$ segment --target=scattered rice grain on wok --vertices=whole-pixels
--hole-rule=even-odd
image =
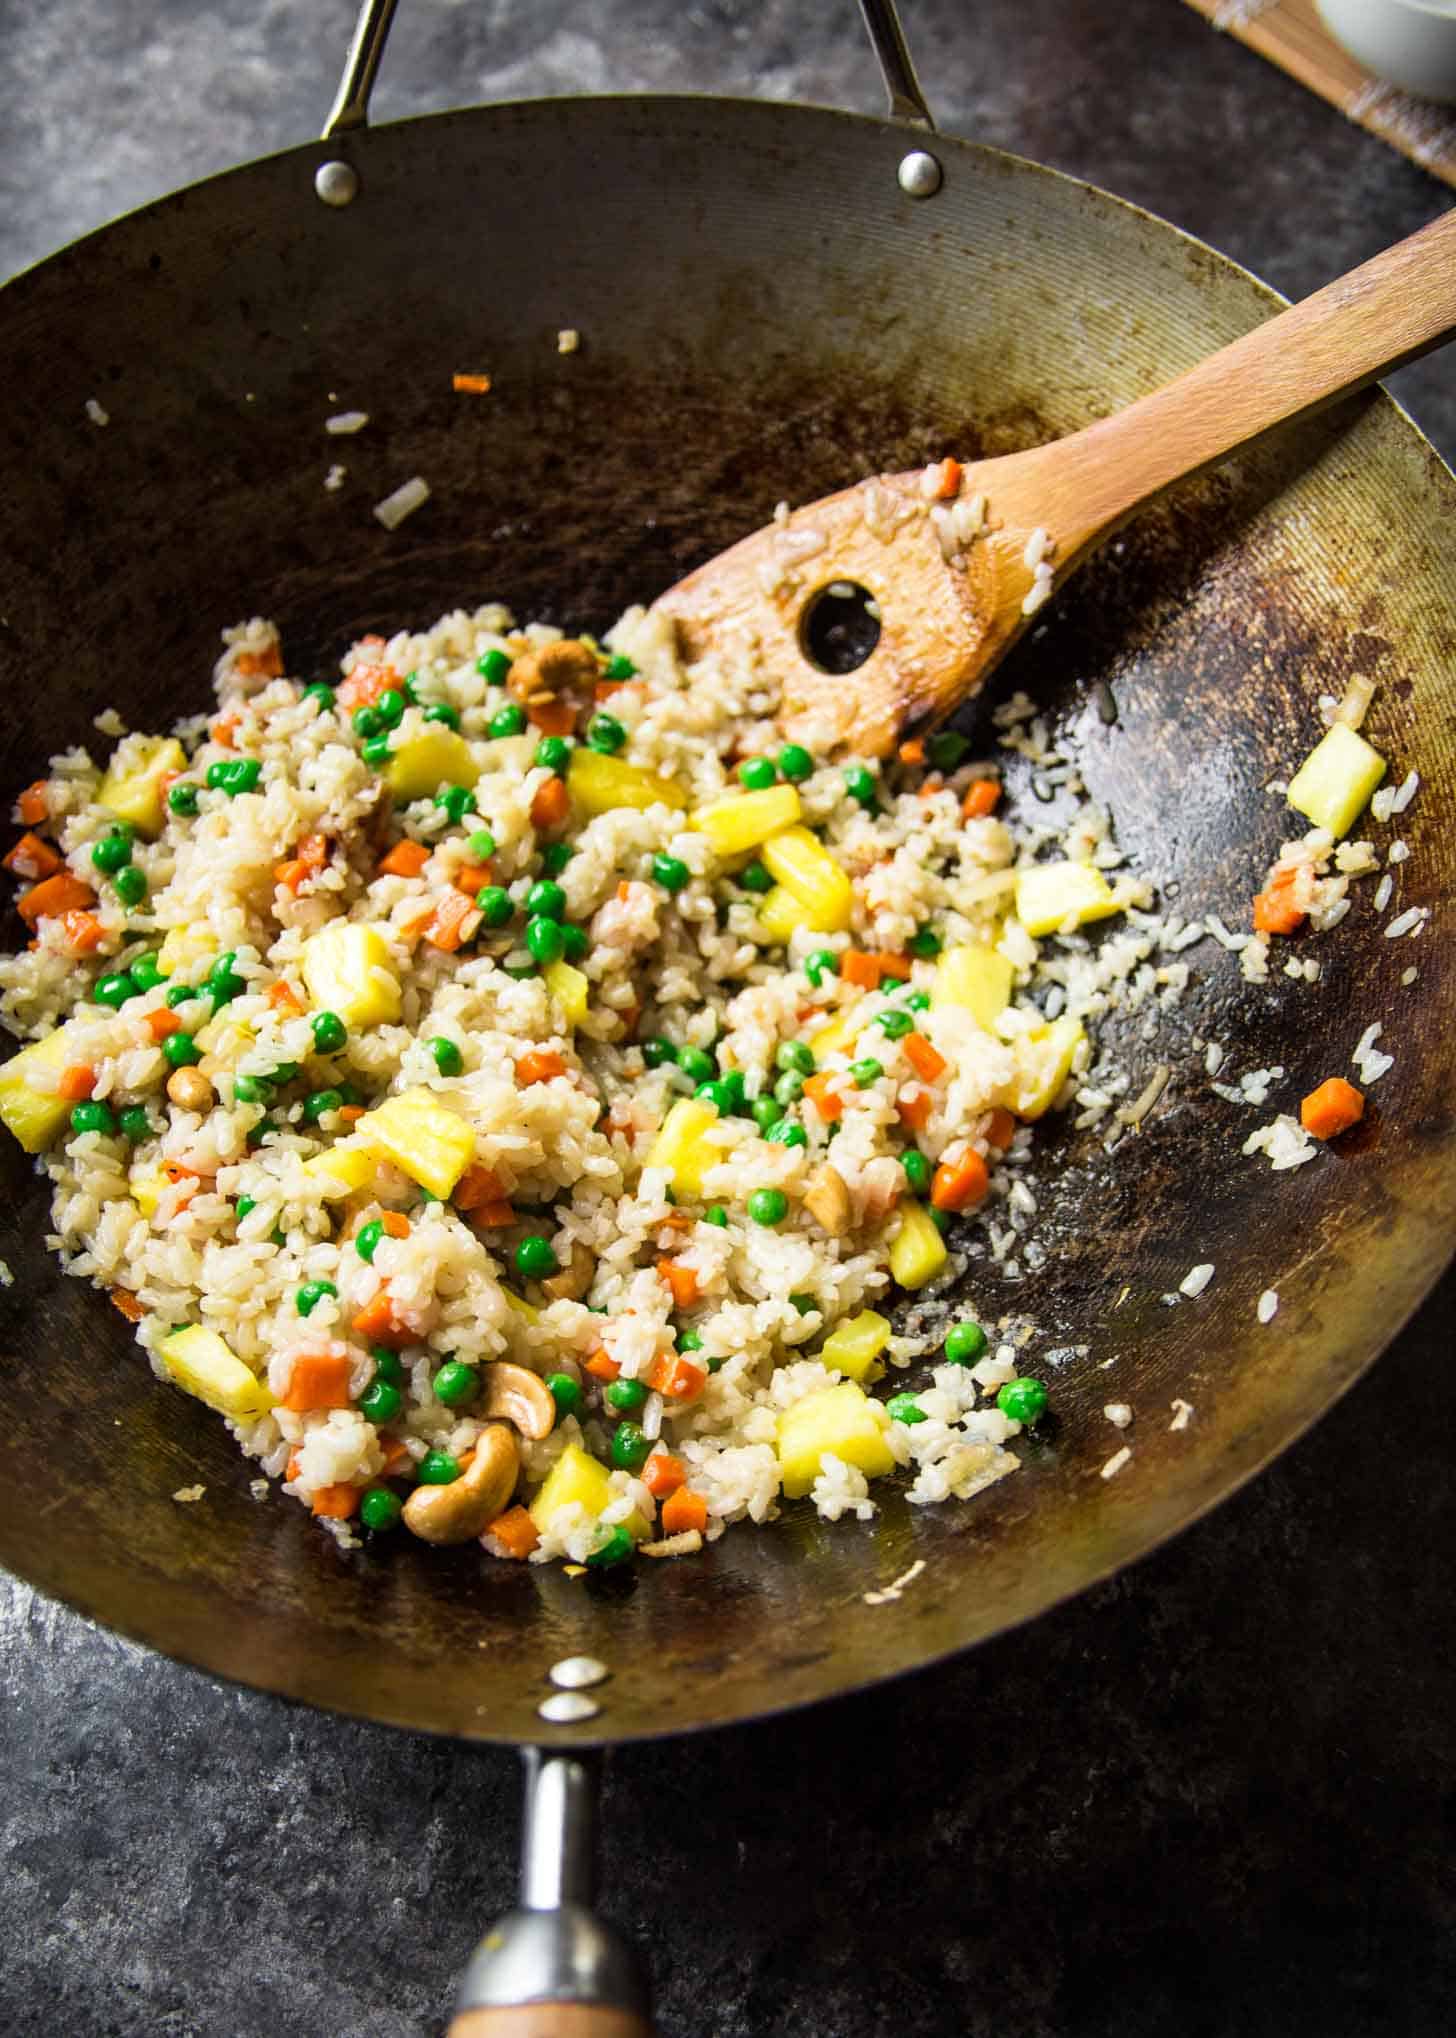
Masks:
[[[637,1550],[676,1555],[804,1494],[827,1520],[874,1513],[874,1482],[899,1468],[916,1504],[969,1499],[1017,1467],[1010,1443],[1047,1408],[1045,1385],[1021,1374],[1031,1323],[896,1334],[888,1312],[900,1292],[934,1295],[983,1253],[1013,1278],[1043,1262],[1026,1165],[1038,1117],[1065,1108],[1118,1143],[1163,1096],[1167,1067],[1140,1078],[1096,1062],[1095,1020],[1110,1007],[1174,1002],[1189,978],[1181,953],[1210,934],[1257,976],[1279,931],[1331,925],[1375,854],[1322,826],[1280,852],[1247,933],[1161,914],[1088,802],[1061,836],[998,815],[998,774],[950,733],[887,765],[828,763],[780,737],[753,673],[682,669],[668,623],[634,610],[601,647],[487,608],[348,649],[338,685],[290,680],[276,631],[260,619],[225,632],[216,708],[165,737],[122,734],[105,768],[73,749],[16,803],[25,832],[8,857],[35,940],[0,964],[0,1012],[31,1044],[0,1069],[0,1116],[51,1179],[55,1246],[71,1272],[110,1290],[158,1374],[217,1409],[247,1456],[345,1543],[401,1522],[432,1543],[480,1539],[491,1557],[616,1564]],[[1029,701],[998,711],[999,742],[1079,794]],[[1313,1135],[1285,1112],[1246,1142],[1280,1168],[1314,1158]],[[913,1367],[918,1385],[881,1400],[875,1383]],[[1247,1104],[1283,1071],[1259,1072],[1230,1094]],[[1356,1050],[1362,1076],[1380,1064],[1375,1030]]]

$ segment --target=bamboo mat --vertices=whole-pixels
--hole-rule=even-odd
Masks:
[[[1456,109],[1414,97],[1364,71],[1327,32],[1312,0],[1188,0],[1211,23],[1279,66],[1355,122],[1449,185],[1456,186]]]

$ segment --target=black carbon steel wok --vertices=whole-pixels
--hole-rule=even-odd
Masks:
[[[1046,703],[1132,855],[1182,910],[1237,921],[1289,817],[1262,789],[1309,747],[1315,697],[1365,670],[1382,681],[1367,734],[1424,787],[1401,825],[1413,851],[1399,897],[1434,909],[1420,942],[1384,940],[1367,892],[1321,955],[1322,986],[1247,986],[1223,957],[1182,1005],[1175,1052],[1140,1040],[1141,1014],[1110,1032],[1134,1072],[1174,1066],[1163,1107],[1115,1156],[1063,1130],[1042,1171],[1047,1265],[1016,1285],[977,1273],[962,1300],[984,1317],[1034,1315],[1046,1346],[1091,1346],[1055,1373],[1055,1418],[1024,1446],[1024,1471],[969,1507],[919,1511],[892,1497],[873,1526],[826,1526],[797,1506],[767,1532],[736,1531],[698,1560],[595,1581],[394,1543],[341,1556],[296,1507],[253,1501],[248,1469],[213,1416],[154,1383],[115,1311],[44,1252],[45,1197],[6,1141],[0,1251],[17,1278],[0,1299],[0,1375],[14,1387],[0,1431],[0,1561],[84,1612],[175,1657],[293,1698],[467,1739],[580,1744],[681,1731],[809,1702],[934,1660],[1025,1619],[1151,1548],[1228,1493],[1303,1430],[1376,1356],[1435,1280],[1456,1235],[1449,922],[1456,854],[1448,819],[1456,764],[1456,482],[1393,402],[1379,395],[1346,406],[1184,489],[1079,578],[997,681]],[[992,454],[1070,430],[1151,388],[1273,311],[1276,297],[1200,243],[1095,189],[994,151],[935,137],[942,186],[918,200],[896,178],[916,134],[903,125],[799,108],[684,98],[625,98],[477,108],[294,150],[180,193],[75,244],[0,296],[0,662],[7,699],[3,783],[18,788],[113,703],[138,727],[199,708],[221,625],[259,611],[281,622],[291,672],[327,674],[351,637],[499,595],[522,613],[596,629],[793,500],[946,451]],[[1399,1049],[1362,1131],[1319,1165],[1279,1177],[1237,1153],[1251,1119],[1208,1098],[1195,1039],[1224,1042],[1235,1069],[1285,1063],[1301,1087],[1339,1069],[1374,1016]],[[579,1728],[541,1724],[547,1665],[583,1650],[613,1666],[600,1717]],[[1109,1383],[1139,1410],[1133,1463],[1107,1482]],[[412,473],[429,479],[430,504],[391,534],[369,506]],[[337,208],[315,197],[315,169],[340,158],[358,171],[359,195]],[[482,402],[452,395],[451,371],[489,367],[495,388]],[[1162,1301],[1204,1259],[1218,1274],[1198,1304]],[[331,441],[322,420],[344,406],[369,412],[367,432]],[[866,1603],[919,1559],[926,1567],[896,1602]],[[1283,1298],[1274,1327],[1256,1325],[1254,1299],[1269,1286]],[[1187,1429],[1167,1429],[1174,1396],[1195,1404]],[[198,1480],[206,1503],[180,1510],[170,1494]],[[558,328],[582,331],[579,354],[557,355]],[[1100,681],[1117,701],[1115,725],[1093,703]]]

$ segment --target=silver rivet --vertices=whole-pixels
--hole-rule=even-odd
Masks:
[[[923,150],[914,150],[903,157],[898,167],[897,177],[901,189],[912,198],[921,199],[934,195],[941,187],[943,176],[941,166],[935,157]]]
[[[567,1725],[583,1722],[595,1717],[600,1711],[600,1706],[593,1699],[578,1691],[561,1691],[545,1699],[537,1708],[538,1716],[549,1723]]]
[[[563,1659],[552,1665],[548,1673],[550,1682],[561,1690],[584,1689],[604,1682],[611,1675],[608,1667],[597,1659],[582,1654]]]
[[[358,174],[350,164],[339,159],[322,163],[315,172],[314,185],[317,197],[325,204],[338,209],[350,204],[358,194],[360,186]]]

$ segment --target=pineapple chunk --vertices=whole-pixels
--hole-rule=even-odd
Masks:
[[[70,1057],[66,1030],[61,1027],[43,1039],[26,1046],[0,1066],[0,1119],[26,1152],[34,1155],[48,1146],[70,1117],[71,1102],[50,1091],[31,1088],[28,1075],[42,1071],[60,1072]]]
[[[166,1177],[158,1171],[134,1178],[129,1185],[129,1192],[141,1215],[149,1221],[155,1216],[162,1195],[170,1185]]]
[[[540,1309],[508,1289],[502,1287],[501,1292],[511,1310],[530,1326],[539,1322],[542,1313]]]
[[[690,817],[691,826],[707,835],[716,854],[727,857],[757,847],[800,821],[801,805],[798,790],[792,785],[776,785],[765,789],[728,796],[695,811]]]
[[[714,1105],[705,1099],[690,1097],[677,1099],[669,1110],[647,1156],[646,1167],[667,1169],[674,1190],[693,1195],[701,1194],[704,1172],[724,1157],[721,1149],[705,1140],[702,1135],[717,1122],[718,1113]]]
[[[989,1030],[1010,1001],[1014,972],[1012,964],[995,949],[979,944],[970,944],[945,951],[938,963],[932,988],[932,1007],[957,1006],[967,1009],[982,1028]]]
[[[762,898],[757,908],[757,917],[762,928],[772,942],[786,944],[795,930],[814,927],[813,914],[783,885],[777,885]]]
[[[426,724],[419,733],[399,745],[380,774],[398,804],[402,805],[434,794],[443,783],[474,786],[480,774],[467,741],[457,733],[440,723]]]
[[[338,1143],[303,1163],[303,1172],[324,1181],[324,1200],[333,1200],[355,1193],[372,1181],[377,1170],[379,1155],[368,1145],[349,1141]]]
[[[1029,935],[1036,937],[1051,933],[1069,925],[1077,927],[1122,911],[1102,873],[1093,865],[1075,862],[1060,862],[1027,866],[1017,871],[1015,894],[1017,916]]]
[[[1051,1106],[1069,1076],[1076,1053],[1086,1035],[1079,1020],[1063,1017],[1018,1036],[1012,1044],[1016,1070],[1008,1105],[1018,1117],[1029,1120],[1040,1117]]]
[[[948,1255],[941,1233],[927,1210],[917,1200],[909,1199],[900,1205],[900,1226],[889,1248],[889,1267],[894,1280],[907,1289],[917,1289],[927,1284],[945,1265]]]
[[[144,836],[157,837],[164,826],[165,814],[161,782],[164,777],[186,771],[187,757],[178,740],[137,737],[126,739],[118,748],[96,794],[98,803],[117,819],[129,824]]]
[[[805,923],[818,932],[842,932],[849,929],[853,896],[851,880],[839,864],[807,828],[789,827],[763,844],[762,861],[781,886],[800,903],[810,916]]]
[[[878,1363],[879,1355],[888,1344],[892,1331],[891,1323],[876,1311],[866,1310],[840,1322],[825,1340],[819,1354],[822,1363],[857,1383],[875,1379],[883,1375],[884,1367]]]
[[[419,1087],[394,1096],[356,1122],[356,1137],[384,1154],[431,1194],[446,1199],[475,1155],[475,1129],[426,1088]]]
[[[863,999],[858,999],[833,1020],[810,1036],[809,1043],[817,1062],[821,1064],[832,1054],[848,1050],[870,1021],[863,1009]]]
[[[578,1027],[587,1016],[589,993],[589,980],[585,974],[563,960],[558,960],[544,967],[542,974],[548,992],[560,1007],[568,1025]]]
[[[304,943],[301,973],[317,1008],[336,1012],[349,1027],[397,1021],[401,1010],[401,992],[384,939],[377,929],[359,922],[334,921]]]
[[[809,1494],[822,1466],[823,1455],[830,1453],[874,1479],[894,1469],[894,1458],[886,1441],[884,1412],[851,1380],[804,1397],[783,1412],[778,1420],[777,1445],[783,1493],[791,1498]]]
[[[170,1333],[159,1345],[161,1359],[174,1383],[222,1414],[242,1419],[260,1416],[274,1404],[267,1386],[236,1356],[218,1334],[202,1326],[192,1326]]]
[[[1360,816],[1386,772],[1386,760],[1354,730],[1339,722],[1332,725],[1290,782],[1287,791],[1288,803],[1317,826],[1337,837],[1345,835]]]
[[[581,745],[572,751],[566,775],[569,792],[575,805],[591,817],[623,807],[644,810],[663,803],[679,811],[687,806],[687,794],[677,782]]]
[[[157,955],[157,967],[165,977],[180,971],[186,973],[212,961],[218,952],[216,939],[209,930],[175,927],[167,931]]]
[[[610,1503],[612,1496],[607,1468],[575,1443],[569,1443],[551,1468],[528,1510],[539,1532],[545,1533],[559,1509],[579,1503],[590,1518],[596,1519]]]

